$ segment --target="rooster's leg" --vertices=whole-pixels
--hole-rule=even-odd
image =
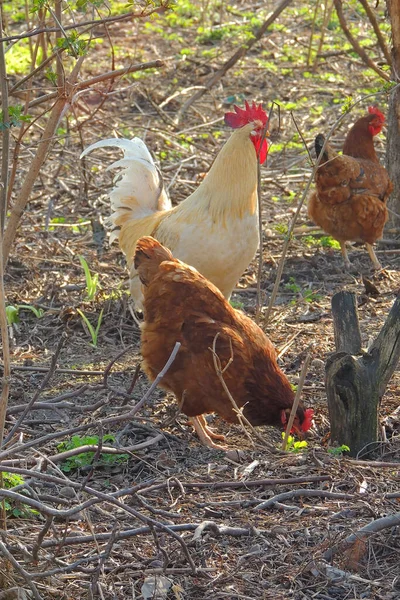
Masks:
[[[340,242],[341,252],[343,257],[345,268],[346,270],[350,270],[350,262],[348,256],[346,245],[346,243],[344,242]]]
[[[205,419],[201,416],[199,417],[190,417],[190,421],[194,428],[202,444],[209,447],[220,450],[225,450],[228,449],[224,446],[214,443],[211,438],[209,434],[201,421]]]
[[[372,245],[366,243],[366,247],[368,251],[370,257],[373,264],[374,269],[379,270],[382,268],[380,263],[376,255]]]

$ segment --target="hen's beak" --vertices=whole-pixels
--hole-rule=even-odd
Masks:
[[[298,427],[295,425],[293,425],[292,429],[292,433],[294,433],[298,436],[300,440],[303,440],[305,436],[303,431]]]

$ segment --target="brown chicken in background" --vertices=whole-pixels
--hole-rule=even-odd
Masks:
[[[369,114],[356,121],[346,136],[342,155],[338,155],[327,143],[315,177],[316,189],[310,197],[308,204],[308,216],[326,232],[339,241],[346,269],[351,268],[346,248],[346,241],[364,241],[375,269],[382,268],[371,245],[382,236],[384,226],[388,217],[386,202],[393,188],[386,169],[380,164],[374,148],[373,137],[381,131],[385,121],[384,116],[376,107],[369,107]],[[325,139],[320,133],[315,140],[316,157],[320,155]]]
[[[173,257],[171,252],[151,237],[143,237],[137,241],[134,263],[143,286],[144,300],[144,321],[141,333],[143,367],[150,379],[154,380],[165,365],[176,343],[180,342],[181,346],[173,363],[159,385],[176,395],[178,403],[183,413],[189,417],[201,440],[205,445],[221,449],[211,438],[224,439],[207,428],[204,413],[214,412],[229,422],[237,422],[237,416],[216,372],[211,351],[216,335],[215,350],[223,369],[233,357],[232,362],[223,373],[224,380],[238,407],[243,409],[243,414],[252,425],[269,425],[284,426],[287,422],[294,400],[294,394],[287,378],[278,366],[274,347],[262,330],[249,318],[242,313],[232,308],[219,290],[196,270]],[[294,431],[307,431],[311,425],[313,411],[300,404],[294,421]]]

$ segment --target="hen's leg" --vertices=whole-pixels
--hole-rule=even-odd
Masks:
[[[211,438],[207,431],[205,430],[201,421],[201,417],[191,417],[189,420],[193,426],[202,444],[209,447],[220,450],[225,450],[228,449],[224,446],[214,443]]]
[[[349,260],[345,242],[340,242],[341,252],[343,257],[345,268],[346,270],[350,270],[350,262]]]
[[[382,267],[376,255],[372,245],[366,243],[366,247],[368,251],[370,257],[373,264],[374,269],[379,270],[381,270]]]
[[[225,436],[224,435],[215,433],[212,429],[208,427],[207,422],[204,416],[205,415],[199,415],[197,418],[200,423],[201,421],[201,424],[204,430],[209,436],[210,438],[219,440],[225,442],[226,440]]]

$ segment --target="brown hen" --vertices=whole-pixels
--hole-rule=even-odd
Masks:
[[[369,114],[357,120],[346,136],[342,155],[337,155],[328,143],[325,147],[320,164],[315,177],[316,189],[310,197],[308,205],[308,216],[326,232],[339,241],[346,269],[350,268],[345,241],[361,241],[365,243],[374,267],[380,270],[380,264],[371,245],[382,236],[384,226],[388,217],[386,202],[393,188],[386,170],[378,161],[372,137],[380,132],[384,124],[384,115],[375,107],[369,107]],[[325,139],[320,133],[315,140],[316,155],[320,155]]]
[[[143,285],[144,303],[144,320],[141,333],[143,367],[150,379],[154,380],[166,363],[176,343],[182,343],[177,356],[159,385],[175,394],[182,412],[189,416],[202,442],[211,447],[222,448],[213,442],[210,438],[225,439],[216,435],[207,427],[203,413],[215,412],[228,422],[237,422],[237,415],[216,371],[213,360],[212,348],[216,335],[215,348],[223,369],[233,357],[232,362],[223,374],[224,380],[238,407],[243,409],[243,414],[252,425],[285,425],[293,405],[294,395],[288,379],[278,366],[274,347],[262,330],[249,318],[242,313],[232,308],[221,292],[195,269],[174,258],[170,252],[152,237],[141,237],[137,243],[134,264]],[[294,426],[295,430],[307,431],[311,425],[312,409],[305,410],[301,404],[297,410]]]

